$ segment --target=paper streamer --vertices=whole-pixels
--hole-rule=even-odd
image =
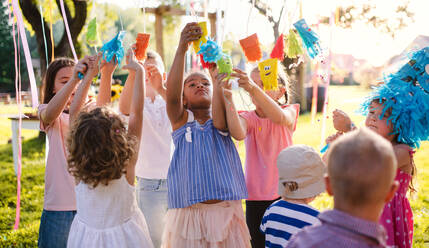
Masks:
[[[41,22],[43,35],[45,50],[46,64],[46,68],[48,68],[49,62],[48,57],[47,44],[45,30],[44,26],[43,11],[41,3],[39,6],[40,8]]]
[[[12,0],[12,4],[14,16],[17,18],[17,26],[19,30],[24,51],[29,77],[31,91],[32,101],[32,107],[37,109],[38,105],[38,98],[36,82],[34,74],[34,72],[29,48],[28,43],[25,32],[24,24],[20,8],[19,7],[18,0]]]
[[[74,48],[72,39],[71,34],[70,32],[68,23],[67,18],[65,11],[64,4],[63,0],[60,0],[60,5],[63,18],[65,27],[69,42],[73,55],[75,61],[77,64],[78,59]],[[52,33],[52,30],[51,31]]]
[[[54,53],[55,45],[53,33],[53,27],[52,10],[52,0],[49,0],[49,10],[50,26],[50,31],[51,47],[51,61],[53,61],[55,57],[54,58]]]
[[[16,99],[18,106],[18,115],[19,120],[18,125],[18,147],[17,170],[17,194],[16,213],[14,226],[14,230],[18,229],[20,220],[20,209],[21,187],[21,172],[22,168],[21,163],[22,150],[21,143],[22,111],[21,100],[21,86],[19,78],[20,72],[20,64],[18,60],[19,50],[16,46],[19,46],[19,32],[18,35],[18,43],[15,37],[15,24],[12,19],[10,6],[8,2],[9,12],[9,22],[12,23],[12,33],[14,45],[14,49],[15,53],[14,52],[15,64],[15,81]]]

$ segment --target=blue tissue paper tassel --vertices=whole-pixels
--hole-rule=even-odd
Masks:
[[[120,31],[113,39],[108,42],[104,44],[100,50],[103,54],[103,59],[107,61],[105,62],[110,62],[115,55],[116,55],[115,59],[115,63],[120,64],[124,56],[123,38],[124,38],[126,32],[124,31]]]
[[[393,134],[397,135],[397,141],[408,145],[413,148],[419,148],[421,141],[429,140],[429,75],[427,70],[429,70],[429,46],[412,54],[408,63],[404,65],[395,73],[391,74],[385,78],[385,83],[375,88],[360,106],[359,112],[363,114],[367,115],[370,109],[370,105],[374,100],[383,105],[383,111],[380,117],[384,116],[385,112],[390,109],[391,113],[387,121],[392,123],[393,127]]]
[[[200,51],[196,54],[202,54],[205,62],[215,63],[220,59],[221,59],[223,54],[222,49],[218,44],[209,38],[208,38],[207,42],[203,44],[200,47]]]
[[[295,23],[294,22],[294,26],[298,32],[302,40],[302,42],[307,51],[308,55],[313,59],[319,55],[320,55],[322,51],[320,43],[320,40],[317,34],[313,31],[311,29],[307,24],[303,18]]]

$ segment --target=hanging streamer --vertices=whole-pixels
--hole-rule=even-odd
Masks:
[[[245,55],[249,62],[254,62],[259,61],[262,57],[262,52],[260,46],[260,45],[257,34],[256,33],[252,35],[240,40],[240,44],[245,54]]]
[[[52,0],[49,0],[49,10],[50,26],[50,31],[51,47],[51,61],[53,61],[55,57],[54,58],[54,53],[55,45],[53,33],[53,26],[52,9]]]
[[[26,63],[28,71],[30,84],[32,99],[32,106],[33,108],[37,108],[38,104],[38,98],[36,82],[34,74],[33,65],[32,66],[31,56],[29,48],[27,39],[26,37],[24,24],[22,16],[21,11],[19,8],[18,0],[12,0],[12,4],[14,16],[17,18],[17,27],[19,30],[20,35],[22,44],[23,46]]]
[[[330,38],[328,55],[327,64],[326,62],[327,70],[327,75],[325,85],[325,99],[323,107],[322,129],[321,132],[321,141],[320,146],[322,147],[325,142],[326,121],[328,114],[329,93],[329,88],[331,76],[331,70],[332,52],[331,50],[333,42],[332,43],[333,37],[334,17],[334,13],[331,13],[330,20],[329,18],[330,30]]]
[[[138,33],[136,39],[136,46],[135,55],[138,60],[143,60],[146,56],[146,51],[148,47],[150,38],[150,34],[144,33]]]
[[[307,24],[304,19],[300,19],[302,20],[297,21],[294,25],[300,36],[302,40],[303,44],[306,49],[309,56],[313,59],[317,56],[320,55],[322,50],[320,45],[320,41],[318,36]]]
[[[64,1],[62,0],[60,0],[60,6],[64,22],[65,29],[68,37],[69,42],[72,52],[75,62],[79,61],[78,60],[74,47],[68,23],[66,13],[65,14]]]
[[[277,90],[278,88],[278,81],[277,77],[278,73],[278,60],[275,58],[271,59],[268,59],[263,61],[258,64],[259,73],[262,81],[263,82],[264,90]]]
[[[15,35],[15,23],[12,17],[12,10],[10,5],[8,2],[9,14],[9,22],[12,23],[12,33],[14,45],[15,71],[15,79],[16,101],[18,105],[18,146],[17,169],[17,192],[16,213],[14,226],[14,230],[18,229],[20,220],[20,210],[21,188],[21,182],[22,160],[21,161],[22,154],[22,143],[21,137],[22,117],[21,94],[21,81],[19,80],[20,70],[20,61],[18,58],[20,52],[19,45],[19,31],[17,34],[17,41]]]
[[[282,33],[278,38],[274,47],[270,55],[270,58],[276,58],[280,60],[281,62],[284,58],[284,37]]]
[[[46,68],[48,67],[49,63],[48,57],[47,44],[44,25],[43,11],[41,3],[39,6],[40,8],[41,22],[43,35],[45,51],[46,63]]]
[[[113,39],[108,42],[104,44],[100,50],[103,54],[103,58],[106,62],[110,62],[115,56],[115,63],[120,64],[124,56],[123,38],[124,38],[126,32],[124,31],[120,31]]]

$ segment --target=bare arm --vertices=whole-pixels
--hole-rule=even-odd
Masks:
[[[165,100],[166,100],[166,89],[164,85],[165,72],[163,76],[158,67],[152,64],[148,64],[150,65],[145,66],[146,74],[151,87]]]
[[[218,80],[217,79],[218,73],[217,68],[210,68],[210,74],[213,84],[212,110],[212,114],[213,124],[216,129],[224,131],[228,130],[228,127],[226,119],[225,104],[222,88],[219,84]]]
[[[46,108],[40,113],[40,117],[44,125],[48,125],[54,121],[61,113],[64,109],[69,99],[76,87],[79,83],[78,72],[85,73],[86,67],[85,63],[87,62],[87,56],[85,58],[79,61],[75,66],[73,70],[73,75],[69,80],[55,95],[49,102]]]
[[[285,111],[261,89],[253,82],[249,78],[246,73],[238,69],[234,69],[235,73],[231,74],[233,76],[239,78],[238,82],[239,82],[240,87],[244,88],[251,96],[256,103],[262,108],[265,115],[273,122],[280,125],[285,126],[292,129],[296,118],[297,113],[294,109],[290,108]]]
[[[222,98],[225,103],[225,107],[226,119],[227,127],[232,137],[237,140],[242,140],[246,137],[247,131],[247,125],[243,125],[241,118],[236,110],[235,105],[232,98],[231,83],[227,81],[223,81],[227,75],[225,74],[220,74],[216,76],[217,85],[218,84],[221,92],[222,90]]]
[[[117,66],[117,63],[113,62],[115,61],[115,57],[113,57],[111,62],[102,61],[101,73],[100,82],[99,92],[98,93],[96,103],[97,106],[103,106],[109,104],[111,101],[111,87],[113,74]]]
[[[405,149],[405,147],[400,145],[393,145],[394,150],[397,161],[398,168],[405,172],[409,174],[411,174],[412,170],[412,163],[410,155],[409,149]]]
[[[80,111],[85,102],[92,80],[98,73],[98,64],[100,57],[101,59],[101,54],[96,55],[98,56],[93,56],[89,57],[88,65],[88,69],[83,79],[76,92],[72,102],[70,106],[69,119],[70,125],[74,120]]]
[[[166,93],[167,97],[167,113],[169,118],[172,125],[173,130],[178,129],[186,123],[187,113],[183,105],[183,81],[184,71],[185,55],[190,43],[191,42],[200,38],[201,34],[201,28],[195,23],[188,23],[182,31],[180,40],[179,45],[176,51],[175,57],[167,80],[167,89]]]
[[[145,77],[145,73],[142,65],[138,63],[133,53],[129,59],[129,63],[123,68],[126,68],[135,71],[135,75],[134,90],[131,102],[130,111],[128,130],[128,136],[132,137],[136,137],[136,143],[134,148],[136,152],[135,153],[128,163],[126,167],[126,176],[127,180],[130,185],[134,185],[135,175],[135,166],[137,161],[140,142],[141,138],[143,117],[144,98],[145,92],[145,87],[144,83]],[[127,53],[132,53],[131,49]]]
[[[133,71],[129,71],[129,73],[125,83],[125,85],[120,96],[119,101],[119,109],[121,113],[125,115],[129,115],[130,111],[131,101],[133,94],[135,78],[135,72]]]

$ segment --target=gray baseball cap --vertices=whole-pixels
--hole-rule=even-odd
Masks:
[[[306,145],[293,145],[280,152],[277,159],[277,163],[279,179],[278,194],[287,198],[296,199],[301,199],[314,197],[325,191],[324,176],[326,171],[326,167],[318,153],[311,147]],[[285,184],[292,186],[292,191],[288,186],[286,189]]]

